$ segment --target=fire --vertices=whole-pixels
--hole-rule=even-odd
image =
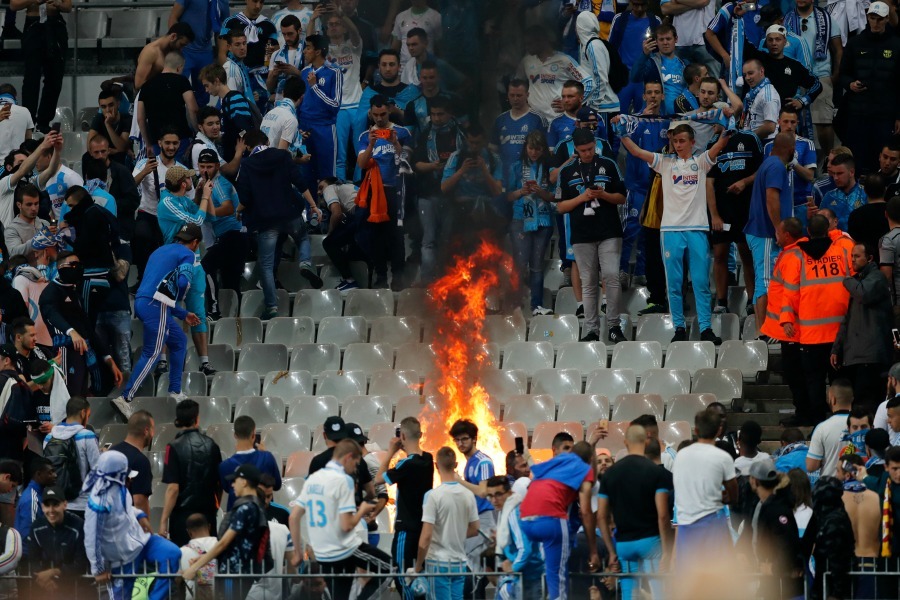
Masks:
[[[505,455],[500,442],[501,428],[490,408],[490,396],[479,381],[481,372],[490,368],[483,328],[490,298],[500,290],[503,276],[508,277],[513,289],[519,287],[511,257],[495,244],[483,240],[474,253],[466,257],[457,257],[445,275],[430,286],[429,295],[435,315],[434,337],[432,343],[437,368],[433,383],[439,397],[433,405],[440,407],[437,414],[427,409],[422,414],[423,435],[422,443],[425,448],[435,451],[442,446],[455,447],[447,432],[456,420],[466,418],[478,426],[478,448],[492,458],[496,468],[504,465]],[[460,456],[460,466],[466,461]]]

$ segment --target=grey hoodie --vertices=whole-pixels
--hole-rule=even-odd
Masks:
[[[44,440],[45,449],[50,439],[67,440],[74,437],[78,456],[78,463],[82,481],[86,480],[88,474],[99,459],[100,455],[98,438],[94,432],[86,429],[80,424],[69,424],[64,421],[53,427],[51,431]],[[68,503],[68,510],[83,511],[87,508],[87,492],[83,490],[76,499]]]

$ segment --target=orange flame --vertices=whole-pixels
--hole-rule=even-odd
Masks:
[[[433,452],[443,445],[456,449],[448,433],[453,423],[460,419],[467,419],[475,423],[479,429],[478,448],[493,459],[497,468],[505,463],[505,454],[500,443],[500,427],[490,405],[490,396],[479,381],[482,371],[492,368],[485,346],[486,340],[483,329],[490,297],[499,291],[502,274],[509,278],[514,289],[519,285],[511,257],[495,244],[483,240],[475,252],[467,257],[456,257],[455,262],[444,276],[429,287],[430,302],[436,316],[432,349],[435,355],[436,372],[432,386],[439,394],[431,405],[439,407],[437,414],[427,409],[422,414],[423,437],[421,445]]]

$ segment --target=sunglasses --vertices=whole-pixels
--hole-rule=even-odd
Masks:
[[[809,26],[809,18],[805,18],[801,20],[801,30],[804,32],[808,30]]]

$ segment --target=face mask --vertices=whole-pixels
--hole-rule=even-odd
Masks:
[[[76,285],[82,281],[84,273],[83,267],[81,265],[72,267],[66,266],[58,269],[58,277],[60,282],[66,285]]]

